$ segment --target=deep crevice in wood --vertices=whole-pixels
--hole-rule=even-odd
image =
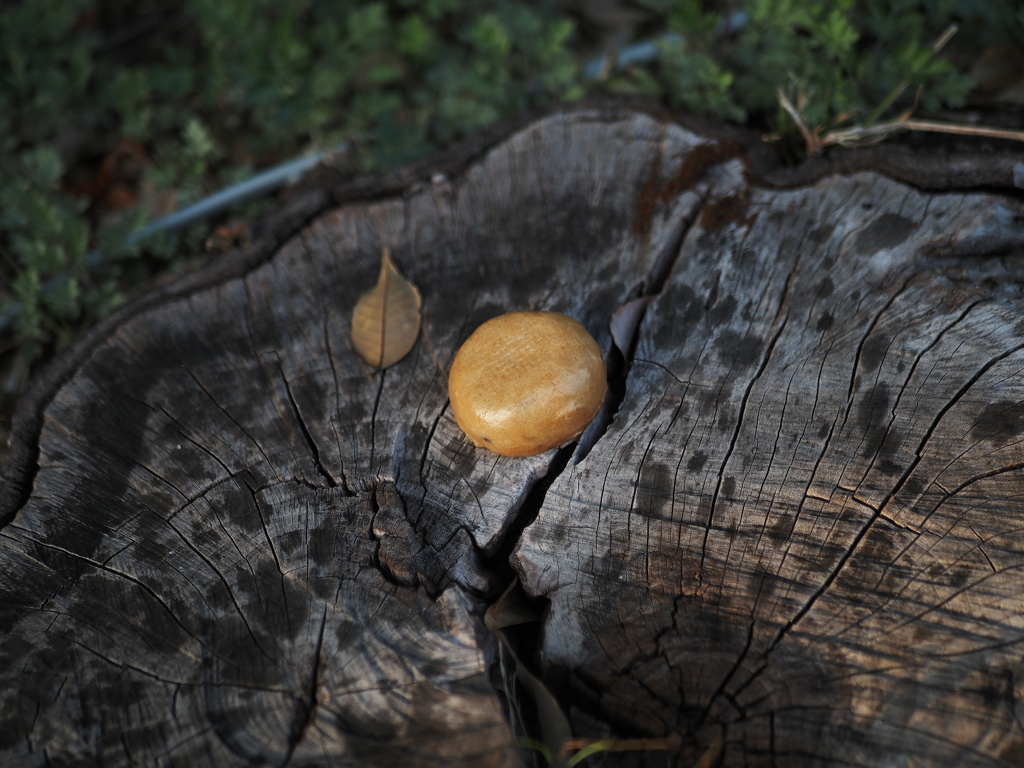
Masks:
[[[733,432],[728,442],[728,446],[718,472],[718,479],[712,494],[710,509],[705,527],[704,542],[701,552],[699,571],[703,573],[708,544],[712,531],[715,525],[714,515],[726,481],[725,471],[736,448],[751,392],[769,364],[773,351],[787,324],[784,318],[767,346],[764,352],[757,371],[749,380],[739,403],[739,411]]]
[[[302,739],[308,728],[313,723],[318,702],[317,697],[318,679],[324,635],[326,627],[327,611],[325,606],[322,616],[316,648],[314,654],[314,664],[310,676],[310,682],[307,695],[297,701],[288,741],[288,748],[282,763],[282,768],[286,768],[290,763],[296,747]]]
[[[625,396],[627,380],[632,367],[636,344],[641,334],[646,308],[640,314],[626,350],[621,350],[614,342],[610,344],[605,355],[607,371],[608,390],[605,400],[594,419],[579,438],[572,460],[573,465],[583,461],[613,422]],[[679,256],[683,240],[690,229],[697,214],[702,209],[703,204],[696,209],[694,216],[682,216],[674,226],[664,246],[656,256],[650,269],[645,278],[631,289],[619,307],[639,298],[654,298],[661,292]]]
[[[604,356],[607,376],[607,390],[605,398],[595,418],[579,437],[574,449],[573,463],[577,464],[585,459],[595,445],[608,430],[626,394],[626,380],[630,367],[630,363],[616,345],[612,342]]]
[[[576,448],[576,443],[571,443],[557,449],[544,476],[535,480],[505,531],[497,548],[492,552],[480,551],[480,559],[483,567],[495,577],[495,584],[503,590],[517,575],[511,563],[511,556],[520,541],[523,531],[535,521],[543,505],[548,491],[557,478],[564,472]],[[529,596],[541,605],[546,603],[545,599],[535,596]],[[501,594],[488,595],[492,600]]]
[[[310,452],[313,465],[328,487],[335,487],[339,485],[324,466],[321,460],[320,452],[302,416],[288,379],[278,363],[278,372],[284,385],[295,421]],[[344,486],[349,496],[352,493]]]

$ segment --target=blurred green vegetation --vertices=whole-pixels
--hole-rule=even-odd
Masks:
[[[372,172],[416,158],[524,108],[577,98],[594,89],[644,94],[669,105],[791,136],[793,121],[778,107],[777,88],[785,90],[810,125],[871,124],[913,107],[926,111],[960,107],[974,85],[966,70],[981,51],[1002,42],[1024,42],[1024,14],[1012,0],[885,0],[810,2],[803,0],[632,0],[633,20],[611,30],[588,16],[586,2],[475,0],[185,0],[8,0],[0,9],[0,303],[15,319],[5,334],[2,392],[21,390],[34,361],[62,346],[157,273],[187,268],[203,260],[206,225],[125,245],[125,236],[148,221],[295,155],[346,143],[353,168]],[[584,79],[583,68],[607,40],[658,39],[655,60],[621,69],[610,63],[597,79]],[[953,44],[936,55],[932,43],[954,22],[962,27]],[[266,202],[248,203],[240,215],[255,215]],[[102,251],[103,263],[86,264],[88,253]],[[54,275],[70,276],[46,290]]]
[[[768,131],[788,131],[794,126],[780,110],[776,91],[781,88],[796,105],[809,126],[824,129],[852,120],[867,126],[912,107],[925,111],[961,107],[975,84],[966,69],[986,47],[1009,42],[1024,43],[1024,10],[1011,0],[831,0],[822,3],[803,0],[751,0],[729,5],[744,16],[734,34],[722,36],[720,25],[730,14],[712,11],[698,0],[643,0],[643,5],[659,11],[674,35],[661,41],[657,66],[633,72],[633,87],[682,108],[737,122],[751,121]],[[938,56],[933,46],[954,23],[953,44]]]
[[[100,2],[96,0],[25,0],[0,6],[0,250],[7,307],[20,304],[11,339],[27,362],[73,337],[80,325],[104,314],[155,272],[195,261],[181,256],[200,252],[204,229],[126,247],[123,237],[163,209],[178,208],[291,155],[348,142],[357,166],[371,171],[407,161],[527,106],[582,94],[577,68],[568,43],[574,27],[551,3],[526,4],[445,0],[344,3],[331,0],[190,0],[186,3]],[[41,289],[50,277],[70,271],[74,276],[54,291]],[[86,255],[99,247],[106,257],[102,265],[86,268]]]

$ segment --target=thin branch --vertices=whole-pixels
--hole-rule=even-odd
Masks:
[[[959,27],[954,23],[949,25],[946,29],[935,42],[933,45],[933,53],[938,53],[958,31]]]
[[[821,147],[818,141],[808,128],[799,113],[786,96],[781,87],[777,89],[777,96],[780,104],[790,116],[800,131],[805,141],[807,148],[807,155],[814,156],[820,153]]]
[[[834,144],[842,145],[871,143],[882,141],[895,131],[906,130],[917,130],[990,136],[1021,141],[1024,133],[1013,131],[946,124],[933,121],[908,119],[919,103],[922,87],[919,85],[912,107],[895,120],[867,127],[831,131],[820,137],[817,131],[812,132],[805,123],[800,112],[787,98],[781,88],[777,89],[777,96],[780,104],[792,118],[805,140],[807,154],[810,158],[819,155],[824,147]],[[910,84],[910,80],[904,80],[891,92],[882,101],[867,117],[867,123],[873,123],[892,106]],[[950,24],[932,45],[933,55],[938,54],[958,31],[957,24]],[[846,121],[844,116],[838,122]]]
[[[989,127],[968,125],[921,119],[902,119],[871,126],[830,132],[818,141],[819,147],[833,144],[844,145],[854,144],[875,138],[885,138],[891,133],[908,130],[988,137],[1019,141],[1024,141],[1024,131]]]

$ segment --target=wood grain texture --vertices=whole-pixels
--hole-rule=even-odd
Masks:
[[[614,424],[585,460],[555,480],[537,520],[524,534],[516,555],[528,589],[551,599],[543,652],[575,697],[603,718],[642,732],[690,734],[703,746],[721,732],[726,740],[723,765],[1018,765],[1024,753],[1020,694],[1024,620],[1019,597],[1024,550],[1019,499],[1024,492],[1021,404],[1024,399],[1024,319],[1020,311],[1022,264],[1005,246],[1024,242],[1024,213],[1019,204],[980,195],[926,195],[872,174],[828,178],[807,189],[782,192],[747,187],[738,161],[715,170],[715,186],[686,238],[671,278],[643,321],[627,392]]]
[[[299,200],[292,226],[272,226],[260,253],[217,265],[122,312],[73,349],[39,391],[17,434],[0,527],[0,763],[7,765],[514,765],[521,762],[495,682],[496,639],[483,627],[483,609],[508,583],[508,553],[528,592],[548,601],[538,662],[580,735],[682,735],[683,753],[609,756],[607,764],[691,765],[719,737],[727,766],[1009,766],[1024,763],[1023,583],[1024,409],[1024,206],[995,193],[934,192],[870,172],[830,173],[782,190],[757,182],[734,140],[699,135],[660,115],[585,107],[552,113],[455,166],[419,166],[380,183],[338,188],[343,204],[325,207],[324,192]],[[609,320],[620,305],[652,294],[607,432],[595,429],[570,462],[572,446],[521,460],[474,449],[450,416],[444,381],[457,347],[481,322],[510,310],[558,310],[577,318],[610,353]],[[422,335],[408,357],[376,373],[349,347],[351,308],[374,283],[383,246],[423,295]]]
[[[289,240],[264,265],[136,314],[95,345],[45,409],[31,494],[0,533],[0,753],[5,764],[224,765],[263,761],[276,765],[501,765],[515,761],[510,732],[487,674],[495,640],[481,630],[482,596],[501,585],[480,560],[496,550],[534,481],[545,474],[556,452],[516,461],[473,449],[452,420],[446,401],[446,370],[458,345],[479,323],[509,309],[550,309],[574,315],[607,345],[606,312],[646,275],[648,247],[628,235],[629,209],[657,152],[682,152],[703,140],[641,116],[609,123],[558,116],[510,137],[455,180],[436,175],[399,197],[329,210]],[[350,315],[358,296],[373,285],[384,245],[424,295],[423,335],[409,357],[376,374],[349,348]],[[683,216],[697,206],[692,192],[674,207]],[[597,179],[581,195],[581,177]]]

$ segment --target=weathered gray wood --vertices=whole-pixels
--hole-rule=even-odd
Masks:
[[[1024,758],[1019,672],[1024,642],[1024,534],[1020,533],[1024,420],[1023,207],[997,194],[925,193],[874,173],[832,174],[790,190],[772,190],[745,169],[735,141],[701,137],[666,118],[620,109],[578,108],[544,118],[471,157],[338,189],[344,204],[326,208],[323,191],[303,199],[250,251],[142,300],[93,332],[42,382],[19,419],[0,528],[0,763],[15,765],[511,765],[520,762],[495,681],[496,639],[483,627],[482,610],[508,583],[508,553],[528,592],[549,601],[538,662],[581,735],[680,735],[685,749],[649,759],[689,768],[716,738],[724,739],[723,765],[1018,765]],[[481,322],[509,309],[556,309],[577,317],[610,353],[609,318],[624,301],[654,293],[611,425],[566,448],[522,460],[477,451],[456,427],[446,403],[446,371],[459,343]],[[358,295],[372,285],[384,245],[424,296],[423,334],[409,358],[376,374],[348,346],[349,315]],[[636,763],[644,757],[618,753],[609,762]]]
[[[516,556],[528,590],[553,601],[545,628],[544,658],[579,698],[612,723],[651,734],[696,732],[699,745],[725,736],[724,765],[1019,765],[1024,756],[1019,680],[1024,639],[1022,496],[1024,492],[1024,316],[1021,312],[1024,211],[1018,203],[981,195],[928,195],[870,173],[827,178],[808,188],[784,193],[748,187],[738,161],[715,170],[715,186],[687,236],[671,279],[645,317],[625,399],[612,427],[584,461],[557,477],[536,522],[525,531]]]
[[[515,760],[508,727],[487,674],[495,643],[481,628],[482,596],[506,585],[479,560],[496,550],[533,482],[546,473],[557,452],[515,461],[472,450],[447,411],[445,371],[459,343],[483,320],[509,309],[554,309],[577,316],[607,346],[606,315],[646,274],[649,245],[629,235],[630,209],[656,152],[684,153],[702,140],[640,116],[607,122],[593,116],[552,117],[486,154],[458,179],[436,174],[402,196],[330,210],[289,240],[263,266],[137,313],[97,343],[45,408],[31,495],[0,533],[0,747],[6,764],[61,763],[224,765],[254,760],[278,764],[501,764]],[[349,316],[358,295],[372,285],[381,248],[387,245],[425,297],[422,339],[407,359],[377,375],[354,354],[348,344]],[[691,214],[699,198],[690,192],[674,203],[676,216]]]

